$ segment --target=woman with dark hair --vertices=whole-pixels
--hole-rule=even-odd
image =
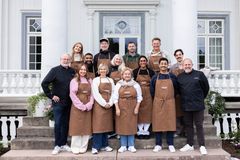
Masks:
[[[75,78],[71,80],[70,85],[70,97],[72,101],[72,105],[70,114],[69,131],[69,135],[72,136],[71,145],[71,149],[74,154],[83,153],[85,153],[87,150],[89,138],[92,133],[92,108],[94,100],[91,91],[92,79],[87,78],[87,67],[86,65],[82,63],[83,64],[79,64],[79,70],[76,74]]]
[[[138,117],[138,130],[137,134],[139,138],[149,138],[150,133],[149,130],[150,125],[152,120],[152,98],[150,92],[150,81],[153,76],[154,76],[155,72],[151,69],[149,69],[147,65],[148,61],[146,57],[142,55],[142,56],[139,57],[138,61],[138,65],[139,67],[133,71],[134,80],[139,83],[139,84],[141,87],[143,99],[142,103],[141,101]]]
[[[81,63],[83,63],[84,59],[83,50],[83,46],[81,42],[78,42],[74,44],[72,48],[72,53],[71,57],[72,57],[71,67],[76,71],[77,71],[79,67],[78,65]]]

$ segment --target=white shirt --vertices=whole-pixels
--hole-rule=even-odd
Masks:
[[[139,102],[139,104],[142,100],[143,99],[142,94],[141,88],[140,86],[136,81],[132,80],[129,82],[125,82],[127,81],[120,80],[116,85],[114,90],[113,101],[114,103],[118,103],[119,97],[119,90],[122,85],[122,83],[126,83],[124,84],[128,85],[128,83],[132,83],[134,88],[136,89],[137,95],[137,102]],[[131,84],[130,86],[132,86]]]
[[[109,104],[111,107],[113,104],[113,94],[115,86],[112,78],[107,77],[103,78],[101,78],[101,83],[108,83],[110,82],[112,86],[112,90],[110,100],[109,98],[109,102],[106,102],[104,98],[101,95],[99,91],[100,79],[100,77],[97,77],[93,79],[92,88],[92,93],[95,100],[96,101],[102,106],[103,106],[103,107],[107,105],[105,104]]]

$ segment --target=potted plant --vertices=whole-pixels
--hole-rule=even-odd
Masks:
[[[218,118],[222,117],[223,112],[224,114],[225,108],[225,100],[221,95],[219,92],[214,91],[210,91],[207,96],[205,100],[205,103],[208,107],[209,114],[211,114],[215,120],[218,120]]]
[[[31,96],[27,99],[28,109],[28,115],[35,117],[43,117],[44,115],[44,110],[46,106],[50,103],[49,99],[46,97],[44,93],[39,93],[39,94]]]

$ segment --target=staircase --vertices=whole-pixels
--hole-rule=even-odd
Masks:
[[[53,134],[54,136],[53,128],[49,127],[48,121],[46,118],[34,117],[36,118],[28,117],[23,118],[23,126],[19,128],[17,134],[17,138],[12,141],[11,146],[11,151],[2,156],[2,160],[13,160],[17,159],[21,160],[32,159],[43,160],[50,159],[48,160],[62,159],[66,160],[79,159],[121,159],[125,160],[127,159],[132,160],[139,159],[150,160],[154,159],[167,160],[193,160],[197,159],[216,160],[226,160],[230,159],[230,155],[222,149],[221,139],[216,136],[216,131],[215,127],[211,123],[211,117],[205,113],[205,123],[204,121],[205,137],[206,147],[208,151],[208,155],[202,156],[199,152],[198,146],[195,146],[195,151],[186,152],[182,152],[178,151],[174,153],[170,153],[167,148],[165,137],[163,140],[163,146],[164,150],[157,153],[152,152],[152,150],[155,145],[155,139],[153,138],[140,140],[138,139],[135,140],[135,146],[137,149],[137,153],[134,154],[129,152],[120,153],[116,152],[119,147],[119,139],[109,139],[109,145],[115,149],[114,151],[109,153],[105,152],[101,152],[96,155],[91,155],[90,149],[86,154],[75,155],[71,153],[67,153],[63,152],[55,156],[51,155],[51,151],[54,145],[54,141]],[[180,148],[186,143],[186,139],[178,137],[174,139],[176,149],[178,150]],[[70,145],[70,138],[69,143]],[[91,141],[90,144],[91,147]]]

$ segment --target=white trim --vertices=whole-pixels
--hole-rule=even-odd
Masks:
[[[3,0],[0,0],[0,53],[2,53],[2,25],[3,19],[2,21],[3,17],[2,18],[3,14],[3,12],[2,14],[3,8]],[[0,57],[1,61],[0,59],[1,66],[0,64],[0,69],[4,68],[3,67],[2,64],[3,66],[3,54],[0,54]]]
[[[2,62],[2,69],[8,69],[8,59],[9,55],[8,51],[9,47],[9,11],[8,13],[9,9],[9,1],[3,1],[2,8],[3,9],[2,12],[3,16],[2,17],[2,22],[4,22],[4,24],[2,26],[2,34],[1,38],[5,41],[2,42],[2,47],[1,54],[3,55]]]
[[[160,1],[158,0],[123,0],[119,1],[113,0],[83,0],[83,3],[86,5],[137,5],[135,4],[140,5],[154,5],[156,6],[160,4]]]

